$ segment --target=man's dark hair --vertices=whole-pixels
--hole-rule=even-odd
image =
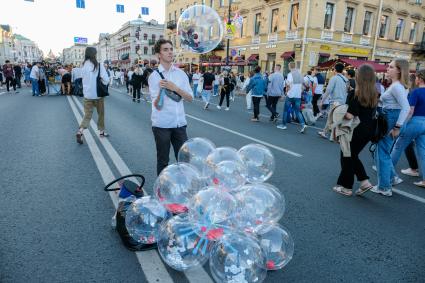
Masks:
[[[348,70],[347,71],[347,75],[351,77],[352,78],[356,77],[355,76],[355,70],[354,69],[350,69]]]
[[[261,71],[261,67],[259,66],[257,66],[254,71],[256,72],[254,73],[260,73]]]
[[[337,73],[342,73],[342,72],[344,69],[344,65],[341,63],[336,63],[334,68]]]
[[[161,50],[161,46],[168,43],[173,46],[173,42],[172,44],[171,40],[166,39],[162,38],[162,39],[157,40],[154,46],[154,52],[157,54],[159,54]]]
[[[6,65],[7,64],[11,62],[8,60],[5,61]]]
[[[308,70],[310,71],[307,71],[307,75],[312,75],[312,71]]]
[[[281,65],[280,64],[276,64],[277,67],[281,68]]]

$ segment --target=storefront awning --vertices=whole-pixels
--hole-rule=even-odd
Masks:
[[[286,59],[288,59],[292,57],[293,58],[295,58],[295,52],[293,51],[286,51],[288,52],[284,52],[281,56],[281,58]]]
[[[322,57],[329,58],[330,56],[330,54],[328,53],[319,53],[319,56]]]
[[[340,59],[341,62],[348,65],[352,66],[353,68],[357,68],[364,64],[368,64],[372,66],[375,70],[375,72],[379,73],[386,72],[388,66],[386,65],[380,64],[376,62],[372,61],[365,60],[347,59],[343,58],[345,59]]]
[[[248,60],[248,62],[258,61],[259,59],[259,54],[252,54],[252,56],[251,54],[247,60]]]

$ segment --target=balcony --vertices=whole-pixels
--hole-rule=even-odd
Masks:
[[[341,42],[348,43],[352,43],[353,39],[353,38],[352,34],[343,33],[341,36]]]
[[[360,45],[370,45],[370,37],[365,36],[361,36],[360,39]]]
[[[270,43],[279,41],[278,40],[278,34],[276,33],[272,33],[274,34],[269,34],[268,37],[268,42]]]
[[[176,29],[177,25],[175,20],[171,20],[167,22],[167,29],[174,30]]]
[[[333,40],[334,31],[333,33],[333,31],[323,30],[321,35],[321,39],[324,40],[329,40],[329,41]]]
[[[296,30],[289,30],[291,31],[287,31],[285,37],[288,40],[293,40],[298,38],[298,31]]]
[[[156,41],[155,39],[149,39],[148,42],[149,45],[154,45]]]
[[[261,37],[257,35],[258,36],[253,36],[252,39],[252,44],[257,44],[261,43]]]

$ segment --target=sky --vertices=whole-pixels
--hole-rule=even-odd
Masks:
[[[141,19],[146,20],[155,19],[160,23],[164,23],[165,9],[165,5],[164,0],[85,0],[85,9],[80,9],[76,8],[76,0],[34,0],[34,2],[30,2],[23,0],[0,0],[0,24],[9,24],[12,28],[14,33],[20,34],[30,39],[36,43],[46,56],[51,48],[55,55],[56,55],[64,49],[73,45],[74,37],[83,37],[88,38],[88,44],[97,42],[100,33],[114,33],[127,21],[136,19],[141,12],[141,7],[149,7],[149,15],[143,15]],[[123,4],[125,13],[116,13],[116,4]]]

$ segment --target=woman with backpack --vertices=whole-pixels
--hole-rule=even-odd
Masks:
[[[377,165],[378,179],[378,185],[371,189],[372,192],[386,196],[392,196],[392,185],[396,185],[400,183],[401,179],[394,175],[394,168],[391,156],[391,152],[395,142],[395,139],[399,136],[401,128],[403,127],[407,119],[410,109],[409,103],[407,97],[409,78],[409,61],[402,59],[396,59],[391,62],[387,70],[388,77],[392,82],[386,91],[380,96],[380,103],[382,107],[382,112],[386,117],[389,132],[379,141],[375,153],[375,161]]]
[[[375,124],[373,119],[376,112],[378,101],[378,94],[375,88],[375,73],[373,67],[366,64],[359,67],[356,77],[356,81],[357,87],[352,97],[348,102],[348,109],[344,119],[350,120],[357,116],[361,123],[354,129],[350,146],[351,156],[345,158],[341,150],[341,171],[337,183],[333,190],[338,193],[348,196],[352,195],[352,189],[354,182],[354,176],[357,176],[357,179],[360,183],[360,187],[356,190],[356,194],[360,195],[373,188],[370,182],[363,165],[359,158],[359,154],[370,141],[374,132],[374,126]]]

